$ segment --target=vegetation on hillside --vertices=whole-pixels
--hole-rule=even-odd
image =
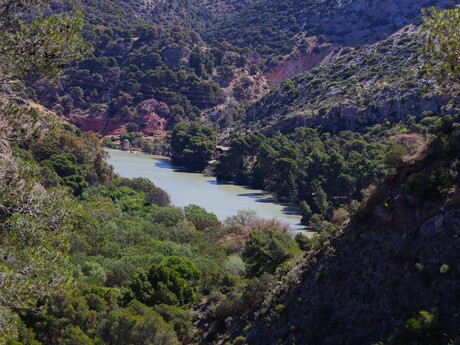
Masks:
[[[249,108],[246,114],[246,124],[256,130],[271,134],[279,130],[284,133],[288,133],[300,126],[320,126],[326,130],[336,132],[343,130],[361,131],[364,127],[388,120],[394,122],[412,116],[419,116],[425,111],[441,112],[451,99],[450,92],[440,92],[425,63],[426,57],[421,55],[422,41],[417,30],[408,27],[405,32],[398,33],[385,40],[368,47],[348,53],[332,64],[325,64],[283,82],[273,91]]]
[[[275,59],[280,56],[291,52],[294,45],[302,47],[309,47],[304,36],[315,36],[338,45],[359,47],[365,44],[371,44],[386,38],[394,32],[415,21],[420,20],[422,8],[433,5],[432,1],[427,0],[407,1],[360,1],[352,0],[344,2],[337,0],[327,1],[305,0],[286,0],[277,2],[268,0],[247,1],[203,32],[203,37],[207,40],[226,40],[239,47],[251,47],[263,56],[271,56]],[[435,4],[440,7],[452,6],[456,2],[439,0]]]
[[[123,3],[113,2],[114,13],[102,14],[105,1],[94,2],[94,12],[82,34],[94,44],[94,53],[66,68],[64,78],[52,81],[36,80],[59,74],[61,65],[88,52],[80,32],[82,20],[65,2],[0,0],[1,57],[0,78],[4,92],[0,101],[0,285],[0,344],[172,344],[215,343],[230,340],[235,344],[256,343],[360,343],[381,342],[393,344],[452,343],[458,339],[459,251],[458,244],[459,123],[455,98],[434,109],[411,108],[411,112],[393,116],[384,106],[392,92],[404,92],[397,104],[425,102],[422,75],[410,67],[416,44],[402,34],[286,83],[268,100],[271,111],[288,103],[304,110],[300,97],[338,100],[351,95],[368,80],[382,86],[358,100],[365,104],[377,91],[385,118],[374,119],[372,127],[359,126],[360,132],[344,131],[340,124],[333,128],[288,128],[284,133],[231,133],[230,149],[215,157],[216,135],[212,128],[195,121],[206,111],[224,102],[224,90],[230,85],[235,97],[245,100],[244,88],[234,86],[234,72],[256,74],[242,51],[225,44],[205,45],[195,32],[183,28],[130,24],[132,12],[122,19]],[[287,226],[275,219],[265,221],[246,209],[222,221],[199,206],[172,207],[168,194],[145,178],[127,179],[112,174],[97,134],[85,132],[21,97],[35,96],[61,113],[98,112],[108,115],[107,127],[118,121],[129,123],[127,137],[138,138],[137,130],[148,130],[147,118],[157,123],[156,115],[176,125],[170,138],[173,161],[200,172],[212,161],[218,178],[267,189],[283,201],[299,203],[305,223],[318,234],[310,238],[299,233],[294,239]],[[458,42],[451,40],[460,9],[443,13],[434,10],[426,25],[437,58],[444,58],[432,66],[456,90],[458,79]],[[180,2],[173,1],[144,8],[176,11]],[[254,9],[269,9],[275,6],[289,18],[280,4],[261,7],[263,0],[243,3]],[[236,77],[248,88],[255,80]],[[397,62],[402,70],[382,72]],[[25,79],[33,89],[14,84]],[[338,86],[337,96],[324,92]],[[412,84],[400,84],[405,75]],[[187,14],[178,16],[187,24]]]
[[[442,11],[436,8],[432,8],[426,11],[425,19],[425,23],[421,30],[426,34],[426,43],[427,53],[433,56],[431,62],[432,66],[430,72],[435,75],[440,84],[445,88],[458,91],[460,79],[460,44],[456,38],[459,33],[458,24],[460,20],[460,11],[458,7],[455,9]]]
[[[459,244],[456,240],[459,234],[458,150],[460,142],[459,129],[446,123],[426,151],[416,160],[406,162],[379,185],[375,192],[337,236],[310,246],[309,252],[298,266],[283,277],[255,310],[254,317],[243,321],[239,328],[234,326],[229,329],[229,333],[236,329],[231,338],[251,344],[284,343],[321,344],[454,344],[459,336],[458,322]]]
[[[265,297],[254,298],[258,303],[253,309],[243,311],[239,308],[244,300],[244,294],[237,297],[230,296],[219,304],[216,310],[237,311],[244,316],[231,323],[211,324],[211,328],[220,332],[220,341],[227,340],[236,344],[298,343],[305,344],[357,344],[454,344],[459,338],[458,320],[458,299],[459,273],[457,268],[460,261],[458,240],[459,230],[458,150],[460,143],[458,116],[431,116],[425,111],[419,123],[413,118],[392,128],[390,123],[363,131],[384,138],[392,131],[407,139],[414,134],[403,135],[406,131],[429,134],[430,145],[409,158],[401,146],[386,147],[387,177],[379,182],[375,189],[357,209],[350,222],[338,230],[325,228],[321,234],[310,240],[299,234],[296,239],[308,252],[303,261],[288,273],[278,278],[278,283],[263,293]],[[452,41],[453,46],[437,45],[440,41],[434,41],[434,47],[446,52],[457,44]],[[429,22],[426,28],[449,40],[437,31],[437,22]],[[448,67],[448,71],[454,71],[458,59],[441,64]],[[239,144],[253,142],[248,137],[236,139]],[[451,23],[448,27],[455,30],[457,24]],[[366,136],[367,146],[373,136]],[[249,151],[252,145],[241,145]],[[211,315],[205,322],[213,321]],[[338,132],[337,137],[347,132]]]
[[[285,135],[278,133],[270,138],[260,134],[250,135],[236,134],[231,141],[229,150],[220,157],[215,169],[218,180],[233,181],[241,184],[264,189],[274,193],[282,201],[300,204],[304,223],[315,227],[319,217],[340,224],[353,213],[358,203],[366,199],[376,185],[385,175],[394,171],[406,159],[415,156],[423,150],[425,141],[429,141],[444,125],[444,121],[453,121],[451,116],[442,117],[432,112],[424,112],[419,121],[413,116],[392,124],[388,121],[365,129],[361,132],[342,131],[334,134],[311,128],[297,128],[293,133]],[[454,120],[458,121],[458,113]]]
[[[168,196],[146,179],[128,179],[113,177],[105,162],[97,163],[93,156],[98,154],[97,142],[77,137],[69,125],[65,130],[59,125],[57,131],[43,138],[14,144],[11,165],[2,164],[1,181],[10,187],[0,193],[2,210],[2,236],[1,249],[9,259],[2,263],[2,298],[1,337],[9,343],[86,344],[113,344],[140,343],[171,344],[196,341],[193,326],[194,314],[190,311],[194,305],[212,294],[216,295],[232,290],[237,284],[244,286],[254,275],[244,273],[245,261],[252,267],[259,257],[234,245],[233,237],[241,230],[240,225],[234,222],[228,226],[220,223],[214,215],[195,205],[179,208],[170,206]],[[280,233],[284,238],[283,253],[270,269],[272,273],[282,264],[299,254],[299,248],[291,236]],[[69,171],[78,173],[83,182],[75,189],[76,176],[66,179]],[[253,224],[263,234],[267,231],[278,234],[273,226],[268,229]],[[250,248],[255,251],[264,244],[251,242]],[[74,149],[78,149],[84,166],[75,155]],[[65,146],[72,139],[72,145]]]
[[[58,14],[50,15],[47,10],[51,0],[32,0],[27,2],[12,0],[1,0],[0,5],[0,34],[2,38],[0,45],[0,54],[2,61],[0,68],[0,83],[14,82],[25,77],[33,79],[43,76],[52,76],[57,74],[62,66],[68,63],[77,57],[81,56],[87,51],[88,47],[78,32],[82,24],[82,13],[78,11],[64,11]]]
[[[244,244],[252,230],[285,232],[286,228],[275,221],[263,221],[254,216],[243,226],[234,221],[231,226],[223,224],[213,215],[195,204],[180,209],[169,205],[169,196],[146,179],[132,180],[116,177],[104,160],[105,155],[97,136],[91,132],[83,132],[54,115],[18,97],[6,95],[2,98],[0,125],[0,182],[3,187],[0,192],[0,252],[2,256],[0,267],[0,344],[172,344],[195,342],[192,307],[211,294],[219,294],[230,291],[237,284],[244,287],[253,275],[245,275],[245,262],[251,262],[252,255],[243,255]],[[51,37],[46,33],[31,31],[31,39],[44,40],[57,39],[57,43],[68,40],[75,49],[73,57],[78,57],[79,48],[78,21],[70,29],[69,22],[50,19],[47,25],[55,33],[62,32],[62,36]],[[50,74],[41,72],[44,65],[34,63],[34,53],[15,51],[18,62],[23,59],[25,67],[20,76],[28,79]],[[284,235],[285,253],[271,269],[273,273],[278,266],[285,265],[299,254],[299,249],[292,237]],[[22,8],[27,12],[30,8],[21,2],[10,1],[1,4],[18,10]],[[36,24],[32,22],[20,22],[27,28]],[[4,81],[12,78],[7,68]],[[1,19],[8,23],[7,12]],[[54,61],[43,61],[53,67]],[[25,39],[17,33],[17,39]],[[251,245],[256,251],[257,243]]]
[[[221,104],[220,113],[214,120],[220,120],[223,126],[233,121],[235,104],[247,102],[263,92],[267,85],[254,63],[248,60],[247,51],[223,43],[205,44],[197,32],[178,25],[159,26],[133,17],[128,21],[118,4],[114,3],[106,9],[111,20],[105,20],[97,4],[88,4],[83,8],[90,15],[85,22],[84,39],[93,45],[92,52],[86,59],[64,69],[63,77],[52,81],[43,81],[33,84],[26,90],[26,94],[58,113],[74,119],[82,128],[112,133],[130,122],[138,124],[138,131],[148,135],[161,133],[172,128],[174,124],[186,120],[193,121],[199,119],[207,111]],[[242,93],[243,88],[249,90]]]

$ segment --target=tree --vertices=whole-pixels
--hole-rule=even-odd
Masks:
[[[0,160],[0,183],[3,187],[0,192],[0,252],[2,259],[0,266],[0,331],[0,338],[10,332],[10,328],[14,323],[12,310],[27,310],[33,308],[38,298],[43,297],[54,291],[58,291],[67,279],[69,273],[65,269],[66,258],[64,252],[68,250],[68,236],[73,224],[72,215],[77,207],[63,190],[55,188],[45,191],[39,188],[32,175],[34,168],[23,162],[8,163]]]
[[[224,223],[232,227],[247,226],[257,218],[257,214],[254,210],[250,209],[246,209],[242,210],[238,210],[236,215],[228,216],[224,221]]]
[[[125,296],[125,300],[129,301],[136,299],[149,306],[162,304],[182,306],[196,301],[196,288],[197,282],[201,276],[201,273],[190,260],[178,257],[170,257],[157,264],[153,264],[147,272],[143,271],[139,272],[129,286],[130,290]]]
[[[82,13],[73,6],[72,11],[67,11],[50,15],[49,6],[52,0],[0,0],[0,35],[2,39],[0,43],[0,83],[14,82],[18,79],[28,78],[38,79],[44,77],[57,76],[62,66],[82,56],[88,51],[89,47],[83,40],[79,32],[82,25]]]
[[[127,131],[130,133],[134,132],[138,132],[139,127],[136,123],[132,122],[129,122],[126,126]]]
[[[70,11],[49,15],[49,5],[52,0],[0,0],[0,61],[0,85],[15,82],[21,79],[39,79],[45,77],[52,77],[58,75],[62,66],[85,55],[89,50],[89,45],[85,43],[79,32],[82,25],[82,12],[73,7]],[[0,136],[4,138],[26,140],[34,136],[43,129],[44,116],[33,110],[27,111],[13,103],[0,104],[1,117]],[[14,132],[4,130],[9,128],[15,128]],[[62,2],[63,7],[66,2]]]
[[[42,166],[51,168],[60,176],[62,184],[71,188],[72,188],[74,194],[80,196],[84,189],[89,185],[85,180],[83,169],[80,165],[77,164],[77,159],[74,154],[70,153],[63,154],[54,154],[47,160],[42,161],[41,164]]]
[[[133,301],[124,309],[111,311],[105,318],[102,328],[102,338],[106,343],[116,345],[131,344],[148,345],[146,344],[169,345],[179,345],[178,341],[172,325],[165,322],[161,316],[150,308],[147,307],[138,301]]]
[[[457,92],[460,81],[460,42],[458,38],[460,35],[460,6],[450,10],[441,10],[434,8],[427,10],[424,17],[425,23],[421,30],[426,34],[427,42],[427,49],[432,55],[433,59],[431,68],[433,73],[438,79],[443,86],[449,86],[451,90],[453,85],[457,85]]]
[[[72,215],[76,207],[70,199],[65,191],[55,188],[44,191],[36,181],[38,166],[19,160],[13,161],[1,154],[0,159],[0,183],[2,187],[0,191],[0,252],[2,259],[0,266],[0,338],[4,339],[7,334],[13,334],[17,328],[17,311],[32,309],[38,299],[48,295],[52,291],[59,291],[68,277],[64,267],[66,260],[65,253],[68,249],[68,233],[72,227]],[[61,67],[85,53],[88,48],[79,33],[82,23],[81,13],[75,9],[71,11],[51,15],[48,6],[52,0],[0,0],[0,85],[15,82],[19,79],[35,79],[57,75]],[[53,126],[49,118],[34,111],[28,111],[12,104],[0,105],[0,136],[3,145],[9,145],[4,139],[25,143],[30,139],[51,134],[50,130]]]
[[[161,206],[166,206],[170,204],[170,196],[165,191],[158,187],[153,184],[149,179],[140,177],[131,179],[120,177],[114,181],[114,186],[126,186],[138,192],[143,192],[145,196],[145,204],[155,204]]]
[[[217,142],[215,134],[212,129],[206,126],[196,123],[183,122],[175,126],[171,138],[172,159],[174,163],[184,166],[195,171],[202,171],[214,157],[215,147]]]
[[[403,164],[403,158],[407,153],[407,151],[405,147],[401,145],[397,144],[392,146],[385,156],[385,163],[386,165],[389,169],[394,171],[399,169]]]
[[[265,232],[256,231],[251,232],[249,239],[246,244],[242,257],[248,266],[247,271],[248,277],[260,277],[264,272],[273,274],[280,265],[290,258],[293,257],[297,246],[293,238],[288,234],[270,230]]]
[[[316,180],[312,182],[313,196],[313,198],[315,205],[319,211],[320,211],[323,216],[327,216],[329,214],[330,208],[330,204],[327,199],[327,195],[322,187],[320,181]]]
[[[311,217],[313,213],[310,207],[306,201],[301,201],[300,204],[300,212],[302,216],[302,220],[301,218],[302,223],[306,224],[309,220]]]
[[[214,213],[210,213],[200,206],[192,204],[184,207],[184,213],[187,220],[193,223],[196,229],[202,231],[208,230],[217,227],[220,223],[217,217]]]

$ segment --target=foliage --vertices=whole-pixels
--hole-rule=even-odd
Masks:
[[[242,227],[248,225],[252,222],[254,221],[257,216],[257,214],[254,210],[248,209],[244,209],[246,210],[238,210],[236,215],[230,216],[229,216],[225,219],[225,223],[230,226],[233,227],[241,226]]]
[[[242,255],[244,260],[247,265],[247,269],[246,273],[248,277],[260,277],[264,272],[266,273],[273,274],[279,266],[287,260],[293,257],[296,252],[297,245],[290,235],[270,230],[266,232],[255,231],[251,232]]]
[[[354,199],[360,199],[360,190],[366,187],[375,180],[383,176],[385,169],[384,164],[385,150],[388,144],[384,142],[366,142],[362,134],[345,131],[333,136],[313,129],[298,128],[291,135],[284,135],[278,134],[273,137],[266,137],[261,135],[235,136],[230,143],[230,150],[221,156],[215,170],[218,180],[231,180],[258,188],[263,188],[276,194],[279,200],[301,203],[304,222],[307,223],[313,213],[320,213],[327,218],[332,214],[330,208],[341,203],[347,203]]]
[[[227,44],[206,45],[195,31],[179,26],[162,26],[143,21],[130,12],[124,14],[122,7],[131,5],[120,1],[110,2],[102,1],[96,2],[86,2],[82,6],[88,17],[85,23],[84,38],[95,47],[91,54],[85,59],[64,69],[65,77],[57,80],[30,84],[37,98],[46,106],[69,116],[76,112],[95,114],[110,120],[111,126],[101,125],[96,129],[106,131],[114,125],[129,124],[128,132],[141,132],[149,135],[158,134],[184,120],[196,120],[206,110],[224,104],[231,93],[223,91],[216,70],[224,68],[235,74],[235,80],[239,74],[248,75],[252,63],[241,58],[243,52]],[[231,110],[225,110],[226,115],[231,116]],[[249,79],[249,85],[256,84]],[[96,13],[101,15],[95,18]]]
[[[421,115],[422,111],[433,108],[426,106],[426,100],[442,105],[447,100],[437,99],[437,88],[433,87],[434,80],[427,76],[423,60],[418,58],[422,43],[415,28],[401,31],[382,41],[345,54],[333,63],[320,65],[294,77],[287,83],[282,83],[275,89],[249,107],[246,112],[245,125],[253,130],[274,135],[278,130],[284,133],[291,133],[298,127],[320,127],[324,130],[336,133],[343,130],[362,131],[368,126],[387,120],[391,122],[399,121],[410,115]]]
[[[47,8],[51,1],[47,0],[33,0],[29,1],[17,0],[1,0],[0,5],[0,34],[2,38],[0,45],[0,54],[2,61],[0,69],[0,83],[12,82],[24,78],[41,78],[45,76],[54,76],[58,74],[62,66],[87,53],[88,46],[82,39],[80,32],[82,24],[82,13],[75,8],[70,11],[49,15]]]
[[[428,171],[422,172],[412,176],[410,176],[404,186],[407,191],[421,199],[434,199],[446,195],[450,190],[458,174],[451,169],[442,167]]]
[[[432,64],[432,72],[443,86],[449,88],[451,93],[453,86],[457,89],[460,81],[460,44],[457,38],[460,33],[458,24],[460,20],[460,7],[448,10],[444,10],[433,8],[426,11],[424,18],[425,22],[422,28],[427,37],[427,49],[432,58],[430,61]]]
[[[116,345],[129,344],[145,344],[174,345],[179,344],[177,337],[172,326],[165,323],[161,316],[138,301],[133,301],[124,309],[120,311],[116,310],[112,311],[108,314],[102,329],[103,334],[103,338],[107,343]]]
[[[216,242],[222,234],[218,231],[211,233],[196,230],[194,224],[201,229],[220,226],[215,216],[194,205],[181,209],[147,203],[147,196],[158,188],[145,179],[130,180],[121,178],[114,179],[112,184],[105,187],[100,185],[85,188],[80,199],[73,199],[68,191],[59,187],[37,188],[39,164],[34,155],[18,147],[14,152],[16,166],[6,166],[1,175],[11,189],[5,189],[1,195],[3,233],[15,234],[21,238],[4,236],[0,248],[12,261],[3,262],[2,272],[4,281],[1,300],[8,304],[2,307],[2,332],[12,340],[31,344],[35,341],[72,344],[115,343],[150,341],[167,344],[194,339],[191,315],[187,308],[196,301],[198,294],[208,294],[214,291],[230,291],[239,272],[230,273],[231,267],[226,269],[227,257],[223,247]],[[41,145],[34,143],[35,154],[38,158],[56,154],[45,140]],[[179,216],[175,222],[169,210],[174,210]],[[74,164],[83,169],[78,157]],[[34,265],[27,266],[30,259],[34,259]],[[22,310],[20,317],[15,310]]]
[[[389,169],[392,169],[397,171],[402,166],[403,162],[403,158],[406,154],[407,156],[407,151],[405,147],[401,145],[393,145],[388,152],[385,157],[385,163]]]
[[[10,310],[26,310],[32,308],[38,299],[60,288],[69,277],[65,254],[68,249],[70,231],[74,228],[72,215],[76,206],[74,202],[65,191],[59,188],[51,188],[47,192],[37,186],[34,177],[38,167],[22,161],[8,164],[2,163],[0,167],[0,180],[3,187],[0,193],[0,231],[2,235],[0,242],[0,252],[3,258],[0,269],[0,274],[2,283],[0,289],[0,308],[6,311]],[[0,334],[4,331],[5,323],[9,320],[2,317],[0,321]]]
[[[26,109],[11,101],[7,102],[2,102],[0,106],[2,126],[0,126],[0,137],[19,143],[27,143],[31,141],[37,140],[45,134],[54,132],[56,123],[52,118],[44,116],[38,111],[34,109]]]
[[[323,233],[312,238],[300,235],[293,239],[286,226],[274,220],[262,220],[250,211],[240,211],[221,224],[215,215],[196,205],[179,208],[170,206],[169,196],[147,179],[114,178],[95,133],[85,133],[48,115],[10,103],[1,105],[0,150],[0,255],[0,338],[12,344],[172,344],[196,342],[191,307],[198,301],[216,295],[219,304],[203,305],[222,329],[233,318],[243,322],[253,317],[254,305],[260,304],[273,286],[272,274],[281,272],[300,252],[299,248],[313,252],[329,245],[328,235],[347,219],[354,203],[362,200],[362,192],[391,169],[401,167],[406,151],[391,139],[402,133],[417,132],[428,137],[436,132],[435,153],[448,158],[459,149],[452,137],[455,118],[438,119],[436,114],[420,114],[423,120],[396,124],[386,121],[362,132],[338,131],[334,135],[320,129],[300,128],[289,134],[236,134],[231,138],[230,149],[220,157],[216,170],[219,179],[228,179],[274,192],[281,201],[299,202],[304,221]],[[249,63],[239,50],[216,42],[209,50],[195,33],[179,27],[165,27],[128,23],[132,17],[109,13],[103,18],[91,15],[84,35],[95,44],[94,53],[85,60],[66,69],[66,79],[33,84],[39,97],[68,114],[75,109],[106,112],[116,121],[129,122],[127,137],[135,139],[147,125],[146,119],[159,113],[172,124],[187,118],[195,121],[202,111],[224,102],[222,87],[232,79],[237,68],[247,68]],[[15,62],[9,55],[11,50],[4,50],[5,62],[0,73],[7,81],[19,77],[34,79],[39,74],[55,74],[57,66],[86,49],[75,31],[82,22],[78,14],[56,14],[48,17],[49,9],[39,10],[47,1],[10,0],[1,3],[7,23],[2,27],[5,39],[0,48],[18,42],[20,57]],[[213,130],[201,124],[182,122],[174,128],[171,144],[174,162],[201,172],[213,158],[217,140]],[[404,188],[414,196],[425,199],[446,196],[456,183],[458,164],[447,163],[412,174]],[[291,18],[283,4],[274,3],[261,9],[261,1],[251,3],[251,9],[280,10],[282,14],[266,19],[278,29],[269,28],[259,36],[245,37],[263,51],[267,36],[280,51],[288,51],[300,17]],[[437,314],[423,311],[408,320],[401,336],[404,341],[431,342],[439,336]],[[304,85],[302,79],[285,82],[279,90],[293,103],[301,102],[305,85],[313,92],[324,86],[313,70]],[[355,82],[355,67],[335,65],[320,73],[329,73],[346,87]],[[84,1],[83,7],[91,3],[102,11],[104,5],[123,6],[122,2]],[[175,13],[178,1],[149,5]],[[439,270],[445,278],[454,271],[446,263]],[[28,51],[21,48],[30,43],[29,34],[38,35]],[[379,51],[397,50],[380,44]],[[406,59],[409,49],[396,58]],[[196,10],[197,1],[187,3]],[[285,304],[278,304],[278,311],[283,310]]]
[[[175,332],[181,343],[184,343],[192,341],[194,337],[194,330],[192,320],[193,315],[191,311],[176,307],[163,304],[157,305],[153,308],[157,313],[161,315],[166,322],[173,324]]]
[[[47,159],[40,162],[41,166],[49,168],[54,170],[61,179],[61,183],[66,186],[70,187],[75,195],[81,195],[83,191],[88,185],[84,178],[82,166],[77,165],[77,158],[71,153],[67,153],[65,154],[54,154]]]
[[[419,313],[406,321],[403,334],[399,335],[396,340],[405,343],[430,344],[437,343],[442,336],[442,333],[439,327],[438,322],[438,317],[435,313],[431,313],[422,309]]]
[[[143,192],[145,197],[145,204],[155,204],[159,206],[166,206],[170,204],[170,196],[163,190],[155,186],[149,179],[138,177],[140,178],[129,179],[120,177],[114,180],[114,185],[118,187],[125,186],[131,188],[137,192]]]
[[[389,173],[393,173],[402,167],[409,156],[419,154],[425,142],[437,136],[433,145],[441,155],[451,155],[457,147],[449,135],[455,128],[458,116],[436,116],[431,112],[424,112],[419,120],[415,116],[392,124],[378,124],[364,129],[360,132],[342,131],[331,133],[320,129],[306,128],[297,128],[292,133],[268,135],[255,134],[243,135],[235,132],[230,142],[230,149],[219,156],[215,171],[218,180],[231,181],[272,192],[280,201],[298,203],[303,218],[302,222],[313,227],[312,217],[316,214],[328,221],[337,221],[349,215],[369,192],[374,184]],[[431,178],[432,182],[420,183],[429,190],[431,184],[439,185],[444,194],[449,188],[449,174],[455,177],[449,169]],[[229,225],[235,221],[231,218]]]
[[[171,136],[171,141],[172,159],[173,163],[186,167],[194,171],[202,171],[214,157],[214,153],[216,145],[216,136],[212,129],[198,123],[183,122],[175,126]]]
[[[207,212],[205,209],[197,205],[191,205],[184,207],[184,213],[185,217],[188,221],[192,222],[197,230],[203,231],[207,231],[211,229],[215,228],[220,225],[220,223],[215,214]]]
[[[242,290],[237,288],[234,293],[231,294],[217,305],[213,313],[213,317],[221,328],[223,328],[228,317],[235,318],[244,321],[248,320],[254,310],[254,306],[260,304],[264,299],[266,293],[270,288],[274,277],[264,272],[261,277],[257,278],[256,277],[252,278]]]
[[[53,291],[59,291],[69,278],[66,254],[69,243],[69,235],[75,225],[74,212],[77,207],[71,197],[62,188],[50,188],[46,191],[39,183],[40,169],[31,155],[17,148],[18,157],[14,157],[9,148],[9,141],[30,150],[32,144],[48,136],[55,137],[55,121],[35,110],[25,109],[11,102],[2,102],[0,124],[1,147],[0,182],[3,187],[0,193],[0,252],[3,258],[0,266],[1,292],[0,338],[15,340],[22,328],[17,312],[30,310],[35,306],[38,299],[48,295]],[[10,0],[0,2],[0,30],[3,38],[0,46],[2,61],[0,69],[0,80],[2,84],[14,81],[19,78],[33,78],[55,75],[63,63],[67,63],[79,55],[85,47],[78,32],[81,24],[81,17],[77,12],[48,16],[45,10],[48,1],[35,0],[26,2]]]
[[[152,265],[148,271],[138,273],[134,280],[129,285],[130,290],[125,297],[125,300],[137,299],[149,306],[161,304],[182,306],[196,301],[196,294],[194,288],[201,275],[200,271],[196,269],[192,262],[187,259],[176,257],[170,257],[163,260],[159,265]]]

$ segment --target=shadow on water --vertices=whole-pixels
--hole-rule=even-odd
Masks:
[[[169,159],[165,159],[157,158],[154,164],[156,168],[171,170],[175,172],[188,173],[196,173],[194,172],[182,167],[172,165]]]
[[[207,182],[212,185],[228,185],[237,186],[236,184],[232,182],[218,181],[215,179],[213,180],[208,180]]]
[[[251,198],[256,200],[253,200],[258,203],[276,204],[282,206],[281,212],[286,215],[292,215],[294,216],[299,215],[300,210],[296,205],[288,204],[280,202],[275,199],[273,195],[267,192],[262,191],[260,192],[256,192],[240,193],[236,196]],[[238,186],[238,185],[232,182],[212,180],[208,180],[207,182],[212,185],[231,185]],[[301,227],[303,230],[303,226],[300,222],[295,225],[299,228],[295,230],[297,230]],[[239,186],[241,187],[248,190],[252,190],[249,186]]]
[[[300,210],[299,209],[296,205],[288,204],[277,201],[273,196],[268,193],[262,192],[256,192],[254,193],[242,193],[238,194],[238,196],[251,198],[256,199],[255,202],[260,203],[276,204],[282,206],[282,210],[280,211],[284,214],[289,215],[298,215]]]
[[[226,202],[231,203],[231,212],[237,213],[235,210],[254,207],[261,210],[260,212],[266,214],[268,219],[271,215],[281,220],[289,223],[292,230],[297,231],[305,231],[305,227],[299,223],[300,218],[295,206],[282,204],[276,201],[272,194],[248,187],[244,187],[228,181],[218,181],[213,177],[197,174],[172,164],[170,159],[166,157],[136,154],[136,155],[125,152],[109,150],[111,157],[109,160],[115,167],[121,175],[138,176],[138,174],[147,176],[153,180],[157,178],[161,181],[166,181],[167,188],[172,188],[171,192],[176,192],[178,200],[185,197],[180,189],[185,179],[185,184],[190,183],[192,188],[199,188],[199,192],[193,195],[195,202],[187,202],[198,204],[203,200],[204,205],[212,207],[213,201],[209,202],[209,197],[206,196],[207,187],[221,186],[222,191],[217,191],[216,198],[221,198]],[[175,182],[176,177],[170,174],[174,172],[186,172],[191,175],[196,174],[189,180],[185,174],[177,175],[177,183]],[[222,219],[231,214],[225,207],[219,207],[219,212],[222,212]],[[271,203],[276,204],[274,208],[268,207]],[[193,178],[201,175],[202,178]],[[160,171],[165,172],[160,175]]]
[[[162,159],[156,159],[154,164],[157,168],[173,170],[174,168],[169,161],[170,160]]]
[[[272,202],[276,203],[276,200],[268,194],[263,192],[259,192],[255,193],[242,193],[238,194],[238,196],[245,197],[254,198],[252,199],[257,199],[256,202],[268,202],[272,203]]]

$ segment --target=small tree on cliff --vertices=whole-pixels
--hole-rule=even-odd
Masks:
[[[460,6],[450,10],[441,10],[434,8],[427,10],[424,17],[425,23],[422,29],[426,36],[427,41],[426,50],[431,54],[433,58],[430,62],[430,69],[433,75],[437,77],[441,85],[451,91],[460,92]]]

